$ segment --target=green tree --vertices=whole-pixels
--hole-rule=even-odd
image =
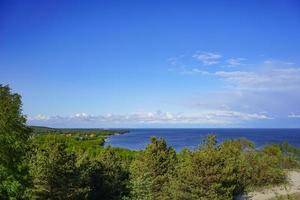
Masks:
[[[209,135],[204,141],[200,148],[195,151],[184,151],[179,164],[176,169],[176,173],[173,177],[170,186],[170,190],[172,194],[172,199],[185,200],[197,199],[210,200],[232,199],[233,195],[243,190],[242,185],[240,185],[240,167],[239,162],[241,154],[241,145],[230,142],[224,144],[220,146],[215,145],[217,144],[215,136]]]
[[[28,173],[26,165],[25,160],[26,153],[28,149],[28,140],[30,136],[30,129],[26,125],[26,118],[22,113],[22,109],[21,96],[17,94],[11,92],[10,87],[0,85],[0,199],[19,199],[23,198],[23,193],[25,190],[29,180],[28,177]]]
[[[81,188],[85,188],[86,193],[82,199],[89,199],[116,200],[121,199],[129,194],[128,184],[129,178],[129,172],[122,159],[114,150],[114,149],[109,147],[104,149],[96,158],[88,159],[83,160],[80,165],[81,181]]]
[[[66,150],[67,146],[64,139],[59,136],[52,135],[48,136],[44,143],[36,145],[35,146],[33,154],[30,160],[30,173],[33,179],[33,187],[30,191],[30,199],[49,199],[53,200],[68,199],[76,199],[78,196],[81,190],[79,190],[79,174],[76,165],[76,155]]]
[[[169,185],[170,177],[172,176],[177,160],[175,151],[172,147],[168,147],[164,139],[157,139],[155,137],[151,138],[151,142],[136,160],[132,162],[131,172],[132,178],[131,182],[132,186],[132,199],[144,200],[152,200],[169,199],[168,189]]]

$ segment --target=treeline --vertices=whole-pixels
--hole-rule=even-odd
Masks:
[[[51,133],[60,134],[70,134],[73,136],[95,135],[98,136],[110,136],[116,134],[124,134],[129,132],[128,130],[122,129],[110,129],[90,128],[52,128],[41,126],[29,126],[30,129],[31,127],[32,133],[33,134],[47,134]]]
[[[28,126],[31,130],[31,135],[35,137],[36,139],[45,142],[42,138],[46,135],[52,134],[59,135],[63,135],[66,137],[70,138],[69,143],[73,143],[76,147],[77,145],[84,146],[88,146],[86,147],[104,145],[105,141],[106,138],[112,135],[119,134],[124,134],[129,132],[128,130],[122,129],[106,129],[92,128],[88,129],[84,128],[52,128],[40,126]],[[76,142],[76,141],[80,141],[81,142]]]
[[[235,195],[269,185],[286,183],[286,170],[299,167],[299,150],[285,143],[280,145],[269,145],[257,150],[252,142],[244,139],[236,140],[228,140],[219,144],[215,135],[208,135],[196,150],[185,149],[178,153],[161,138],[153,138],[143,151],[132,151],[124,149],[109,147],[105,148],[97,144],[97,140],[79,140],[73,137],[69,137],[64,134],[32,134],[32,130],[26,126],[26,120],[21,111],[21,100],[19,95],[12,94],[8,86],[0,86],[0,199],[51,199],[55,200],[92,199],[115,200],[194,200],[221,200],[232,199]]]

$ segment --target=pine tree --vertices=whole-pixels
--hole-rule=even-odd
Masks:
[[[63,138],[56,136],[50,136],[46,138],[45,143],[41,144],[37,146],[31,158],[30,165],[30,173],[33,179],[33,187],[30,192],[31,196],[31,199],[41,199],[62,200],[75,199],[79,194],[80,190],[78,190],[79,184],[79,176],[78,171],[76,165],[76,155],[73,153],[67,151],[67,146]]]
[[[142,199],[156,200],[165,199],[169,199],[168,194],[168,189],[170,178],[174,170],[177,161],[176,157],[176,153],[174,149],[167,146],[165,139],[158,139],[154,138],[151,138],[151,142],[137,159],[133,163],[131,168],[132,176],[132,198],[141,200]]]
[[[80,165],[81,180],[82,188],[86,188],[86,199],[97,200],[95,199],[108,200],[119,200],[128,195],[129,191],[128,187],[129,175],[128,171],[123,164],[121,157],[110,147],[104,149],[96,158],[85,159]]]
[[[238,162],[240,159],[241,153],[241,149],[239,145],[236,146],[232,143],[219,146],[215,145],[217,144],[215,136],[209,135],[204,141],[200,148],[195,151],[185,151],[183,155],[179,156],[182,158],[176,169],[176,173],[173,177],[170,185],[170,189],[172,194],[172,199],[183,200],[197,199],[210,200],[230,200],[237,191],[240,192],[244,188],[236,188],[239,187],[243,187],[243,185],[239,185],[239,171],[240,167]]]

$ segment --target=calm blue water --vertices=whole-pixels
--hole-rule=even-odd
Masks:
[[[151,136],[161,137],[165,138],[168,144],[174,147],[177,151],[185,147],[192,149],[197,148],[206,135],[212,133],[216,135],[219,142],[221,142],[226,139],[230,139],[245,138],[249,139],[255,142],[256,147],[260,147],[266,144],[271,143],[280,143],[286,141],[295,146],[300,147],[300,129],[130,129],[129,133],[122,135],[114,135],[107,139],[106,145],[111,145],[115,147],[119,147],[128,148],[134,150],[139,150],[144,148],[149,142]]]

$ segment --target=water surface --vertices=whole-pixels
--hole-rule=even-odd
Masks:
[[[212,133],[216,135],[219,142],[221,142],[226,139],[230,139],[245,138],[249,139],[255,142],[256,146],[259,147],[269,143],[280,143],[286,141],[295,146],[300,147],[300,129],[129,129],[130,132],[122,135],[114,135],[107,139],[106,145],[111,145],[115,147],[119,147],[128,148],[134,150],[139,150],[144,148],[149,142],[152,136],[161,137],[165,138],[168,144],[174,147],[178,151],[185,147],[192,149],[197,148],[206,135]]]

